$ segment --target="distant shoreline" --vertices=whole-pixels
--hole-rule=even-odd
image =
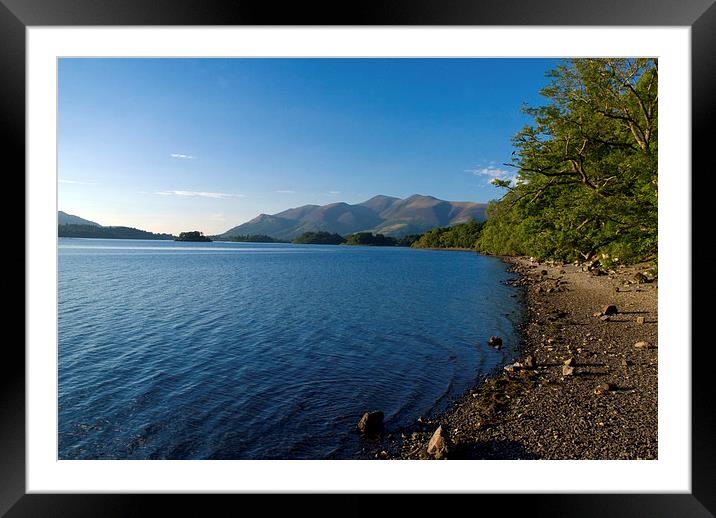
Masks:
[[[369,248],[407,248],[417,250],[452,251],[463,252],[473,252],[477,254],[492,257],[501,258],[501,256],[492,256],[487,254],[483,254],[473,248],[449,248],[427,247],[413,247],[392,245],[388,246],[355,244],[357,245],[348,245],[344,243],[340,244],[327,244],[305,243],[301,244],[286,242],[277,242],[269,243],[257,241],[258,242],[213,239],[209,241],[194,241],[171,239],[156,239],[139,237],[135,238],[127,237],[118,238],[106,237],[86,237],[64,236],[58,236],[59,238],[68,239],[90,239],[113,240],[133,240],[179,242],[204,242],[227,243],[258,244],[275,244],[305,246],[313,246],[317,245],[324,246],[366,247]]]

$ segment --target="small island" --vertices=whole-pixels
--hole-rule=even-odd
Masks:
[[[208,236],[204,236],[202,232],[198,231],[192,231],[188,232],[181,232],[178,237],[174,238],[175,241],[194,242],[211,242],[212,240]]]

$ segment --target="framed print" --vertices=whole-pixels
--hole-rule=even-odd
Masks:
[[[173,2],[172,8],[138,3],[2,1],[3,118],[7,121],[7,151],[25,171],[26,343],[4,379],[2,511],[10,516],[128,514],[146,497],[110,493],[350,493],[339,505],[353,507],[370,493],[528,493],[508,504],[540,514],[710,516],[716,508],[708,362],[692,337],[691,170],[707,170],[705,140],[713,109],[713,41],[716,10],[709,1],[663,2],[652,6],[539,3],[371,3],[348,15],[316,6],[273,11],[257,4]]]

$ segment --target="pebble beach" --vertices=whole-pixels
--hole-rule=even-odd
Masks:
[[[503,258],[518,276],[513,283],[522,289],[526,310],[519,356],[511,363],[478,383],[443,414],[418,419],[411,428],[389,431],[381,442],[366,449],[366,455],[381,459],[656,459],[658,455],[658,385],[657,298],[658,282],[646,264],[604,270],[597,266],[580,264],[540,263],[530,258]]]

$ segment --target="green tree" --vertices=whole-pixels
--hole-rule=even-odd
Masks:
[[[569,260],[607,253],[627,261],[641,259],[656,254],[657,238],[658,67],[656,59],[575,59],[564,62],[548,74],[552,82],[540,92],[549,102],[544,106],[523,109],[534,120],[513,138],[515,151],[510,165],[518,171],[515,182],[497,181],[496,185],[507,189],[505,196],[488,210],[488,222],[478,243],[482,251],[501,254],[514,253]]]
[[[346,240],[338,234],[334,233],[333,234],[325,231],[319,231],[317,232],[306,232],[292,241],[295,244],[329,244],[336,245],[341,244]]]
[[[190,231],[188,232],[181,232],[177,238],[175,238],[175,241],[204,242],[209,242],[212,240],[208,236],[204,236],[202,232],[198,231]]]
[[[479,222],[472,220],[469,222],[458,224],[451,227],[435,228],[425,233],[410,246],[415,248],[457,248],[466,249],[475,248],[477,242],[484,224],[484,222]]]
[[[395,238],[378,233],[379,234],[373,234],[370,232],[359,232],[357,233],[346,236],[345,244],[357,246],[357,245],[368,246],[396,246],[399,241]]]

